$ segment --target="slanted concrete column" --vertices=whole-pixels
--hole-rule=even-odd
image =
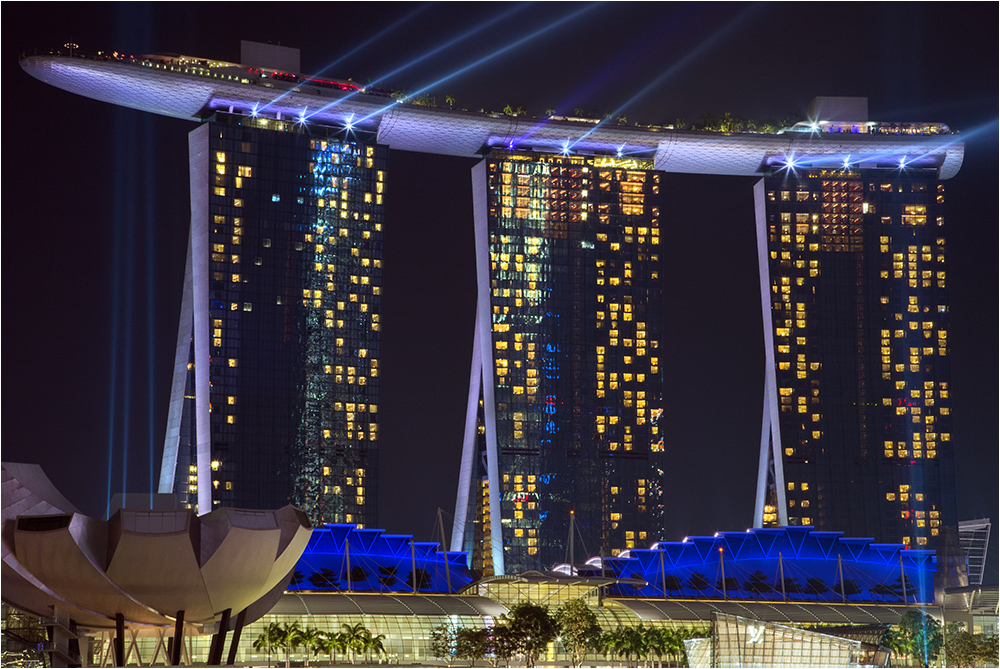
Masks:
[[[175,628],[175,632],[170,645],[170,662],[171,666],[177,666],[180,664],[183,636],[184,610],[179,610],[176,615]]]
[[[245,624],[247,609],[244,609],[238,614],[228,655],[226,665],[234,665],[242,630]]]
[[[116,633],[114,643],[115,666],[121,667],[125,666],[125,641],[124,636],[125,632],[124,617],[122,613],[116,613]]]
[[[208,663],[209,666],[216,666],[221,664],[221,659],[230,620],[231,610],[232,609],[228,608],[223,611],[218,630],[213,636],[210,647]]]

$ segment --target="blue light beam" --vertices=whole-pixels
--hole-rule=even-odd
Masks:
[[[496,23],[507,18],[526,7],[528,3],[522,3],[482,24],[470,31],[463,31],[458,36],[394,70],[378,77],[373,80],[370,85],[378,84],[387,80],[431,57],[461,42],[490,27]],[[332,108],[349,100],[362,92],[354,91],[347,95],[331,102],[309,115],[309,118]]]
[[[468,65],[464,66],[410,94],[405,98],[379,109],[359,120],[359,123],[380,115],[384,114],[396,104],[403,103],[425,92],[488,62],[529,41],[581,16],[599,6],[602,3],[591,3],[568,15],[532,32]]]
[[[325,74],[328,71],[368,46],[378,41],[384,36],[410,20],[428,7],[433,3],[424,3],[408,14],[389,26],[385,28],[347,53],[341,56],[327,65],[318,72],[314,73],[316,76]],[[298,84],[257,110],[258,114],[297,90],[304,84]]]
[[[591,128],[578,139],[574,144],[579,143],[603,126],[610,120],[616,118],[631,105],[645,96],[664,81],[673,76],[691,64],[699,58],[725,36],[732,32],[752,14],[758,10],[758,5],[751,5],[702,42],[696,47],[675,63],[613,111],[610,115]]]

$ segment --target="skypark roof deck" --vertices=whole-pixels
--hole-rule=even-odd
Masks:
[[[198,121],[220,112],[369,131],[389,148],[462,157],[475,157],[494,147],[553,152],[651,157],[657,170],[680,173],[751,176],[775,169],[895,167],[899,169],[935,169],[942,180],[953,177],[961,167],[965,148],[957,135],[941,132],[942,124],[906,123],[905,127],[933,127],[937,132],[926,134],[891,133],[894,124],[875,124],[879,132],[799,132],[779,134],[726,133],[604,124],[587,120],[535,118],[427,107],[394,100],[382,91],[344,91],[334,81],[292,73],[268,77],[248,67],[204,59],[169,59],[48,54],[23,56],[20,66],[37,79],[73,93],[114,104],[173,117]],[[867,128],[872,124],[858,119]]]

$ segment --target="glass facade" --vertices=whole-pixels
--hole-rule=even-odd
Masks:
[[[764,306],[770,317],[769,363],[773,360],[775,384],[767,400],[774,406],[781,442],[773,444],[762,526],[808,525],[920,548],[934,546],[944,527],[957,527],[950,393],[945,188],[936,171],[896,168],[892,169],[782,169],[763,180],[766,220],[759,219],[767,249],[762,281],[768,292]],[[780,468],[772,461],[780,455]]]
[[[185,299],[192,301],[193,327],[185,370],[179,363],[175,374],[186,374],[175,461],[166,447],[163,470],[176,466],[173,488],[190,507],[206,503],[198,480],[210,476],[212,505],[274,509],[289,503],[305,510],[314,524],[329,522],[375,524],[378,418],[379,324],[386,147],[319,128],[281,121],[221,116],[192,132],[192,240]],[[210,432],[199,434],[198,424],[204,417]],[[198,404],[208,392],[207,417]],[[208,366],[207,378],[198,375],[198,366]],[[198,189],[207,189],[207,199],[198,197]]]
[[[712,614],[711,638],[685,641],[690,667],[823,667],[872,666],[859,641],[829,635],[818,632],[725,614]]]
[[[464,548],[472,554],[473,568],[490,574],[548,568],[567,559],[570,516],[575,513],[580,553],[602,549],[612,552],[649,540],[661,512],[662,438],[657,424],[661,410],[659,245],[660,241],[660,176],[648,161],[589,156],[568,156],[496,151],[485,160],[485,216],[478,221],[480,296],[476,367],[481,364],[482,388],[474,380],[471,399],[480,398],[477,431],[468,429],[464,466],[474,464],[465,509],[456,514],[467,519]],[[496,531],[502,536],[504,570],[496,568]],[[488,480],[491,458],[496,461],[497,495]]]

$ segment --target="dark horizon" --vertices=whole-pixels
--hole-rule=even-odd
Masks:
[[[24,50],[58,48],[70,38],[88,51],[165,52],[239,60],[239,39],[272,41],[302,49],[302,70],[316,73],[340,57],[330,76],[376,79],[458,34],[510,10],[510,17],[388,79],[389,85],[412,91],[580,9],[583,14],[430,90],[439,101],[452,94],[459,108],[498,110],[509,104],[540,118],[549,106],[613,113],[653,80],[661,83],[624,110],[629,122],[664,123],[727,112],[755,119],[801,115],[815,95],[868,95],[871,119],[947,122],[966,143],[965,164],[949,185],[952,381],[960,519],[998,518],[997,345],[997,63],[991,48],[972,33],[997,21],[986,5],[636,5],[338,4],[322,13],[303,5],[255,5],[237,12],[225,5],[12,5],[7,15],[22,26],[5,63],[9,93],[24,103],[5,113],[8,275],[5,344],[8,440],[4,461],[38,462],[65,496],[89,515],[103,516],[107,494],[110,409],[116,408],[112,492],[121,490],[121,416],[129,408],[128,490],[148,488],[151,444],[155,478],[162,446],[188,230],[187,137],[196,123],[119,109],[46,86],[21,71],[16,59]],[[750,527],[760,432],[764,358],[750,178],[665,174],[663,187],[671,203],[663,224],[664,420],[674,471],[666,502],[678,512],[663,529],[662,540]],[[437,508],[454,509],[475,314],[475,277],[469,172],[475,160],[390,151],[386,220],[381,393],[380,528],[431,539]],[[130,385],[124,382],[125,357],[112,358],[114,304],[124,305],[118,312],[118,354],[130,354]],[[992,534],[986,581],[997,582],[997,533]],[[403,23],[366,47],[366,41],[408,16]],[[154,247],[152,268],[146,265],[146,241]],[[123,276],[115,283],[116,247]],[[118,374],[112,402],[111,368]]]

